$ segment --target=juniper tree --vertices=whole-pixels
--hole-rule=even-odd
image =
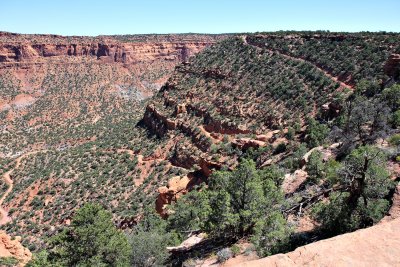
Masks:
[[[329,199],[329,203],[319,203],[314,210],[314,214],[317,221],[321,223],[326,232],[332,235],[346,232],[372,225],[381,219],[389,207],[389,203],[386,197],[394,183],[389,178],[389,174],[385,167],[386,159],[384,153],[377,148],[369,146],[362,146],[352,151],[346,158],[341,167],[337,171],[339,182],[336,192],[332,193]]]
[[[171,207],[173,212],[169,219],[170,227],[180,230],[185,229],[185,225],[191,226],[189,228],[199,228],[212,236],[227,239],[234,238],[238,239],[247,236],[253,236],[253,242],[266,251],[271,251],[272,247],[287,240],[290,232],[285,220],[282,215],[281,210],[284,204],[284,198],[280,186],[282,173],[275,169],[257,170],[255,164],[252,160],[243,159],[234,171],[216,171],[210,178],[209,186],[188,194]],[[264,246],[269,246],[268,250]]]
[[[53,238],[50,245],[49,256],[49,262],[56,266],[130,266],[129,262],[130,250],[129,244],[125,235],[114,226],[111,213],[107,211],[99,205],[89,203],[80,208],[73,217],[71,225]]]

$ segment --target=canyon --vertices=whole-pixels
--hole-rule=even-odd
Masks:
[[[300,238],[318,239],[323,237],[318,231],[319,224],[312,213],[315,205],[329,202],[329,197],[344,187],[331,184],[324,169],[317,183],[312,176],[315,152],[321,154],[319,165],[335,164],[340,167],[345,160],[341,155],[342,140],[332,140],[328,134],[343,123],[352,94],[361,94],[369,104],[378,99],[382,90],[398,83],[399,52],[395,44],[399,35],[360,33],[270,33],[218,35],[197,34],[94,36],[29,35],[0,32],[0,175],[2,227],[8,234],[14,236],[34,253],[46,247],[47,238],[70,226],[77,209],[89,202],[99,203],[111,212],[114,225],[121,230],[130,231],[142,220],[146,210],[150,209],[167,221],[179,201],[199,186],[209,183],[215,172],[235,170],[243,159],[253,160],[256,168],[271,176],[278,175],[277,181],[287,204],[280,209]],[[398,131],[391,123],[391,132],[382,138],[380,145],[371,141],[370,146],[378,146],[392,155],[385,163],[394,183],[399,181],[399,164],[394,155],[395,145],[388,143],[387,138]],[[307,263],[296,261],[310,247],[324,246],[324,252],[330,252],[330,239],[298,248],[284,257],[280,253],[271,262],[284,258],[292,264]],[[360,240],[376,229],[390,236],[398,222],[397,218],[383,229],[380,225],[353,233]],[[392,208],[387,213],[398,213],[398,190],[384,196]],[[335,238],[351,247],[352,234]],[[260,266],[270,262],[267,258],[249,264]],[[303,258],[306,262],[316,254],[312,254]],[[367,226],[377,223],[374,219]]]

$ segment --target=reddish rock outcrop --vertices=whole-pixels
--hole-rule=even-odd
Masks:
[[[187,188],[190,181],[190,179],[186,176],[183,177],[177,176],[170,179],[167,186],[160,187],[158,190],[159,195],[158,196],[156,202],[156,209],[159,214],[163,217],[165,217],[168,215],[166,209],[165,211],[165,206],[172,203],[172,201],[176,201],[180,196],[186,192],[187,192]]]
[[[398,79],[400,74],[400,54],[391,54],[384,66],[384,70],[387,75],[396,78],[394,79]]]
[[[213,162],[206,160],[202,158],[201,158],[199,163],[202,173],[205,177],[209,177],[212,174],[213,170],[220,170],[222,166],[222,164],[217,162]]]
[[[169,130],[175,130],[177,126],[175,121],[169,118],[165,115],[158,111],[154,105],[150,104],[146,106],[146,110],[143,117],[143,122],[150,131],[158,135],[159,136],[164,136],[165,133]]]
[[[322,115],[329,119],[335,118],[335,117],[339,116],[340,112],[341,111],[343,107],[337,103],[333,102],[329,102],[331,103],[327,103],[322,106]]]
[[[233,145],[241,149],[245,150],[249,148],[253,148],[257,149],[261,147],[263,147],[267,144],[264,141],[256,140],[248,138],[237,138],[239,139],[234,139],[232,142]]]
[[[13,240],[4,231],[0,231],[0,257],[12,257],[16,259],[20,262],[18,266],[24,266],[29,262],[32,257],[32,255],[30,251],[26,248],[22,246],[20,242],[21,238],[17,237]]]
[[[296,170],[293,174],[286,174],[282,185],[283,192],[286,194],[290,194],[294,193],[307,178],[308,177],[308,173],[306,171],[299,169],[300,170]]]

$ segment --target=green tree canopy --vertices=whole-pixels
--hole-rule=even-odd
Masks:
[[[208,188],[203,187],[198,191],[193,191],[182,198],[171,208],[173,212],[169,218],[169,223],[172,228],[183,232],[199,228],[213,236],[226,238],[230,237],[239,238],[246,236],[253,236],[255,243],[261,246],[270,246],[281,244],[278,240],[286,240],[290,232],[282,215],[281,210],[284,203],[284,197],[279,185],[281,181],[280,173],[277,169],[257,170],[253,160],[243,159],[234,171],[216,171],[210,178]],[[263,249],[263,254],[274,249]],[[270,242],[273,235],[277,242]],[[280,234],[270,234],[275,232]],[[256,240],[264,240],[259,242]]]
[[[143,219],[134,228],[132,232],[127,236],[130,243],[132,252],[131,259],[131,266],[145,267],[148,266],[163,266],[169,254],[166,248],[168,246],[173,246],[179,243],[176,236],[173,232],[166,232],[166,226],[167,222],[160,217],[154,210],[153,208],[146,208],[143,215]]]
[[[314,210],[315,218],[321,223],[323,228],[327,229],[332,235],[346,232],[369,226],[377,222],[383,217],[389,206],[389,202],[385,199],[393,185],[385,166],[386,160],[384,153],[377,148],[369,146],[361,146],[351,152],[342,165],[338,170],[339,184],[341,190],[332,194],[329,203],[319,203]]]
[[[390,108],[394,111],[400,109],[400,84],[394,84],[394,85],[390,87],[383,90],[382,95],[381,97],[383,101],[385,101]]]
[[[314,182],[317,182],[322,179],[325,173],[324,171],[325,167],[324,163],[323,162],[323,157],[321,152],[317,150],[315,150],[310,154],[306,168],[310,180]]]
[[[323,144],[329,132],[329,129],[327,125],[320,123],[314,119],[310,117],[307,121],[307,128],[306,132],[307,136],[307,142],[309,147],[312,148]]]
[[[130,258],[130,247],[127,239],[123,232],[119,230],[114,226],[111,213],[107,211],[98,204],[87,204],[78,210],[73,218],[70,226],[52,239],[50,253],[49,257],[51,262],[56,266],[130,266],[129,262]]]

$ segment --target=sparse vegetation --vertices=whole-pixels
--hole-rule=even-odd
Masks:
[[[34,73],[21,74],[10,68],[0,68],[0,100],[7,104],[0,109],[0,175],[11,174],[13,188],[3,200],[12,221],[2,226],[9,234],[21,236],[24,244],[36,254],[29,266],[157,266],[173,264],[195,265],[196,259],[212,255],[221,263],[241,253],[241,249],[236,243],[239,239],[252,245],[240,255],[246,256],[256,250],[260,257],[286,251],[315,240],[373,225],[388,211],[393,184],[387,166],[399,164],[400,88],[396,77],[389,77],[382,68],[389,55],[399,50],[399,34],[387,33],[277,32],[231,36],[181,35],[178,39],[221,40],[173,70],[178,60],[158,60],[135,63],[134,67],[120,64],[102,63],[93,58],[79,59],[71,57],[43,60]],[[166,246],[177,246],[190,235],[200,234],[205,238],[192,251],[181,248],[168,253]],[[125,42],[170,40],[168,35],[110,36]],[[310,220],[315,227],[305,234],[296,232],[302,219]],[[0,197],[9,189],[9,184],[1,180]],[[50,37],[37,36],[31,42],[41,42]],[[27,35],[7,37],[26,41]],[[51,42],[65,41],[64,37],[54,37]],[[100,42],[102,37],[93,37],[90,41]],[[13,264],[10,258],[2,264]],[[143,98],[154,93],[149,101]],[[79,40],[71,37],[69,43]]]

